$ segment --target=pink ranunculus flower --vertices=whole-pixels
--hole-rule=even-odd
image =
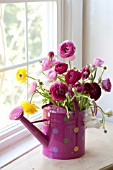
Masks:
[[[67,85],[62,83],[63,82],[57,82],[53,84],[50,88],[50,93],[52,97],[53,100],[57,101],[61,101],[65,100],[66,96],[66,94],[68,91],[68,86]]]
[[[75,59],[75,55],[73,55],[67,58],[69,61],[73,61]]]
[[[59,55],[63,58],[68,58],[73,56],[76,50],[76,48],[73,43],[74,42],[72,42],[68,40],[65,41],[59,45],[58,50]]]
[[[68,64],[60,62],[59,61],[56,65],[55,63],[55,70],[58,74],[62,74],[67,71],[68,67]]]
[[[34,82],[31,82],[30,87],[28,91],[29,94],[31,94],[35,93],[37,86],[37,85],[36,81],[32,81]]]
[[[46,77],[50,80],[56,80],[57,78],[57,74],[55,70],[51,69],[47,71]]]
[[[42,63],[42,71],[45,71],[51,68],[52,66],[52,61],[48,59],[45,59]]]
[[[54,57],[54,53],[55,52],[52,51],[48,52],[48,56],[50,60],[51,59]]]
[[[81,73],[77,70],[76,72],[73,68],[72,70],[69,70],[65,76],[66,83],[69,85],[73,85],[74,84],[79,80],[81,79]]]
[[[111,90],[111,88],[112,86],[109,78],[108,78],[104,80],[102,80],[101,85],[103,90],[107,91],[105,92],[110,92]]]
[[[96,57],[93,62],[93,66],[102,66],[104,64],[104,60],[100,59],[101,58]]]

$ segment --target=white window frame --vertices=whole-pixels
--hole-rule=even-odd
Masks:
[[[73,41],[79,49],[78,48],[77,57],[79,62],[75,64],[77,66],[78,64],[78,68],[82,66],[82,10],[83,0],[53,0],[57,2],[57,42],[57,46],[64,40],[69,39]],[[8,147],[12,147],[13,144],[16,143],[23,139],[24,138],[29,136],[31,134],[25,129],[23,129],[23,125],[17,124],[15,129],[15,126],[10,127],[7,131],[0,136],[0,151],[2,151]],[[7,3],[26,2],[45,1],[43,0],[0,0],[0,3]],[[0,69],[0,71],[5,71],[11,69],[13,69],[17,67],[24,66],[26,65],[26,62],[24,63],[13,66]],[[33,61],[29,61],[28,64],[34,63],[37,61],[35,60]],[[26,38],[26,45],[28,48],[28,43]],[[51,1],[52,0],[46,0],[46,1]],[[28,55],[27,53],[26,51],[26,55]],[[26,31],[27,33],[27,28]],[[27,25],[27,22],[26,23]],[[12,142],[13,140],[13,143]]]

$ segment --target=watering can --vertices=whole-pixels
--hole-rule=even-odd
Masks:
[[[42,131],[35,126],[34,127],[33,123],[28,120],[24,116],[23,107],[19,106],[13,109],[9,116],[10,120],[20,120],[24,125],[34,136],[42,145],[43,146],[42,151],[43,155],[50,158],[59,159],[68,159],[77,158],[83,156],[85,152],[85,127],[84,123],[85,111],[72,112],[69,118],[68,118],[66,114],[66,110],[64,108],[53,105],[47,105],[47,106],[43,108],[43,112],[42,127]]]

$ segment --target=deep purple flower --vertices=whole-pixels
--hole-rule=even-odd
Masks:
[[[72,42],[68,40],[67,40],[63,42],[59,45],[58,49],[59,55],[63,58],[68,58],[73,56],[76,50],[76,48],[73,43],[74,42]]]
[[[69,85],[70,83],[70,85],[74,84],[79,80],[81,79],[81,74],[78,70],[76,71],[72,69],[73,70],[69,70],[65,76],[66,83]]]
[[[87,79],[89,77],[90,73],[90,71],[88,67],[84,67],[82,70],[82,79]]]
[[[68,64],[60,62],[56,64],[55,65],[55,70],[58,74],[62,74],[67,71],[68,67]]]
[[[76,84],[72,87],[77,89],[77,92],[81,92],[84,91],[84,85],[82,84]]]
[[[53,100],[57,101],[61,101],[65,100],[66,96],[65,95],[68,91],[68,86],[64,84],[61,82],[56,82],[58,83],[54,83],[50,88],[50,93],[52,97]]]
[[[99,99],[101,95],[101,90],[100,86],[96,83],[85,83],[84,85],[84,89],[86,93],[90,95],[90,98],[95,100],[95,101]]]
[[[52,59],[54,56],[54,52],[52,51],[51,50],[48,54],[49,59]]]
[[[108,78],[104,80],[102,80],[101,85],[103,90],[107,91],[105,92],[110,92],[111,90],[111,88],[112,86],[109,78]]]
[[[100,59],[101,58],[96,57],[93,62],[93,65],[96,66],[102,66],[104,64],[104,60]]]
[[[91,90],[92,90],[92,86],[91,83],[85,83],[84,86],[84,90],[86,94],[90,94]]]

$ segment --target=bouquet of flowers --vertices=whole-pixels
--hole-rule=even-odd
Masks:
[[[39,107],[33,102],[33,96],[37,93],[42,97],[42,101],[43,105],[50,104],[61,107],[65,108],[67,112],[67,117],[69,117],[75,110],[74,106],[74,102],[76,102],[80,111],[86,110],[86,116],[84,120],[86,127],[93,127],[98,128],[103,127],[105,133],[106,131],[105,127],[105,115],[109,116],[107,117],[113,116],[113,112],[109,111],[105,112],[101,107],[97,105],[96,101],[100,98],[103,91],[107,92],[111,92],[111,83],[110,78],[103,79],[104,71],[108,68],[104,65],[104,61],[100,58],[95,58],[92,64],[87,65],[80,70],[79,71],[76,67],[72,67],[71,64],[76,58],[75,56],[76,48],[72,41],[67,40],[63,42],[58,46],[58,51],[60,58],[61,56],[62,61],[58,60],[54,55],[54,51],[50,51],[47,56],[47,58],[39,63],[41,68],[40,72],[43,76],[43,81],[38,77],[33,77],[28,75],[26,68],[19,68],[16,73],[16,78],[20,83],[25,83],[28,78],[32,80],[31,84],[29,84],[29,89],[30,99],[29,101],[25,101],[20,104],[23,108],[25,113],[29,114],[33,114],[38,111]],[[102,114],[102,118],[100,119],[97,118],[97,114],[98,110]],[[100,76],[97,75],[97,69],[101,69]]]

